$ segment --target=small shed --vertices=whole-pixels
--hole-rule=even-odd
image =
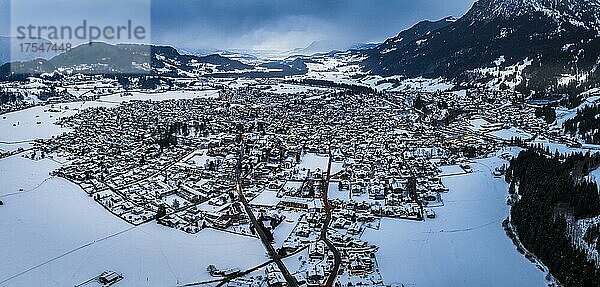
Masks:
[[[98,277],[98,281],[105,286],[109,286],[119,281],[123,278],[123,276],[113,271],[105,271]]]

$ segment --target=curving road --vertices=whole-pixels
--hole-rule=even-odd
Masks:
[[[326,217],[320,238],[325,242],[328,247],[334,254],[334,265],[326,281],[325,286],[329,287],[333,286],[333,282],[334,283],[339,271],[341,263],[341,254],[339,251],[327,237],[327,233],[332,217],[331,213],[332,209],[328,202],[328,190],[331,174],[331,168],[332,160],[331,153],[330,151],[326,177],[323,181],[322,192],[322,196],[324,207],[326,213]]]

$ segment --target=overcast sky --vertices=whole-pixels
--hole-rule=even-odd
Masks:
[[[315,41],[326,41],[342,47],[355,43],[380,42],[421,20],[427,19],[434,20],[449,16],[462,16],[468,9],[474,0],[149,0],[151,4],[152,42],[158,44],[167,44],[179,47],[196,48],[286,50],[306,46]],[[3,28],[0,32],[6,35],[10,25],[8,18],[10,9],[9,0],[0,0],[0,24]],[[114,0],[115,5],[120,5],[128,0]],[[44,10],[45,14],[52,18],[53,12]],[[81,3],[82,0],[71,0]],[[106,15],[109,20],[111,15]]]

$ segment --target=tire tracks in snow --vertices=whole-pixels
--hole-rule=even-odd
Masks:
[[[125,233],[143,225],[139,225],[137,226],[132,226],[123,230],[98,239],[92,241],[70,250],[45,261],[29,268],[11,276],[0,281],[0,286],[12,280],[25,274],[41,267],[66,256],[86,248],[100,242],[107,240]]]

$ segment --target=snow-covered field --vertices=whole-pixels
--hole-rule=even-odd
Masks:
[[[68,110],[56,108],[51,111],[49,106],[37,106],[32,108],[4,114],[0,120],[0,142],[11,143],[16,143],[34,140],[40,138],[49,138],[55,135],[68,131],[54,124],[55,121],[64,116],[73,114],[71,110]]]
[[[348,201],[350,197],[349,191],[347,189],[345,190],[340,190],[339,187],[338,182],[330,182],[329,185],[328,190],[328,194],[329,200],[332,200],[339,199],[344,201]]]
[[[331,91],[331,89],[318,87],[312,87],[303,85],[285,84],[280,84],[275,86],[268,90],[266,91],[272,92],[278,94],[285,94],[306,93],[312,91],[320,91],[322,92]]]
[[[557,121],[556,125],[561,127],[566,121],[573,118],[577,115],[577,111],[594,104],[600,102],[600,96],[591,96],[586,98],[584,102],[577,107],[572,109],[567,109],[563,107],[557,108],[556,111],[557,117]],[[582,94],[584,96],[591,93],[594,94],[600,92],[596,89],[594,89]]]
[[[505,140],[509,140],[513,138],[520,138],[525,140],[530,139],[534,136],[524,131],[514,127],[509,128],[511,129],[505,129],[497,131],[490,132],[489,134],[498,138]]]
[[[451,191],[444,196],[445,207],[435,208],[437,218],[423,222],[413,222],[390,219],[383,219],[379,231],[367,229],[362,238],[380,247],[377,257],[384,280],[387,284],[402,283],[406,286],[545,286],[545,275],[519,253],[511,241],[506,235],[501,223],[507,217],[509,209],[505,202],[508,187],[503,179],[494,178],[491,173],[493,168],[503,163],[501,159],[493,158],[479,161],[472,165],[475,173],[443,178],[444,183]]]
[[[345,55],[338,58],[322,58],[306,64],[308,69],[308,74],[298,77],[301,78],[325,80],[337,83],[355,85],[362,84],[351,76],[360,74],[360,66],[349,64],[352,60],[356,60],[355,56]]]
[[[274,238],[274,244],[275,248],[279,248],[283,245],[284,241],[288,238],[296,226],[301,214],[300,212],[289,211],[285,211],[281,213],[287,218],[282,222],[275,228],[273,232]]]
[[[449,165],[445,166],[440,166],[441,172],[440,176],[444,177],[445,176],[455,175],[459,174],[463,174],[467,173],[459,166],[457,165]]]
[[[250,202],[252,205],[267,206],[276,206],[280,201],[280,199],[276,197],[277,193],[278,192],[271,190],[264,190]]]
[[[479,118],[475,119],[471,119],[469,122],[471,126],[472,124],[472,130],[476,131],[480,131],[484,125],[488,125],[490,124],[487,120]]]
[[[597,184],[600,189],[600,168],[598,168],[595,170],[590,172],[589,176],[596,181]]]
[[[147,93],[133,92],[131,96],[122,96],[122,94],[117,94],[106,96],[100,98],[102,101],[115,102],[121,103],[122,102],[134,100],[145,100],[160,101],[174,99],[183,99],[206,98],[214,98],[218,97],[218,90],[207,90],[205,91],[169,91],[162,93]]]
[[[520,129],[512,127],[508,129],[503,129],[490,132],[488,134],[497,138],[505,140],[509,140],[515,138],[529,139],[534,136]],[[469,122],[472,127],[469,127],[474,131],[481,131],[485,126],[491,123],[484,119],[473,119],[469,121]]]
[[[151,94],[135,92],[130,96],[124,96],[117,94],[101,97],[99,101],[76,102],[42,106],[37,106],[22,110],[4,114],[0,118],[0,151],[12,151],[16,150],[20,147],[27,148],[31,146],[30,142],[36,139],[45,139],[70,131],[68,129],[55,125],[56,121],[63,117],[70,116],[80,111],[90,107],[96,107],[100,106],[113,107],[119,103],[134,100],[149,100],[158,101],[174,99],[213,98],[218,96],[218,91],[214,90],[208,90],[206,91],[170,91],[162,93]]]
[[[107,270],[112,270],[123,274],[125,278],[120,284],[124,286],[170,286],[195,281],[210,280],[211,276],[206,271],[206,266],[213,264],[219,268],[237,267],[243,270],[256,266],[267,260],[264,249],[259,240],[208,229],[193,235],[160,226],[153,222],[134,227],[114,216],[97,204],[77,186],[61,178],[48,178],[48,171],[53,169],[55,163],[49,160],[33,161],[16,155],[0,161],[0,175],[2,186],[0,198],[4,203],[0,210],[0,253],[2,257],[0,264],[0,286],[74,286]]]
[[[334,175],[340,172],[344,169],[343,166],[343,162],[332,162],[331,169],[331,175]]]
[[[309,170],[314,171],[319,168],[322,172],[327,170],[328,162],[329,158],[326,156],[321,156],[316,154],[308,153],[301,158],[301,161],[299,165],[300,170],[304,168]]]
[[[569,147],[567,145],[550,141],[547,139],[537,139],[532,143],[537,144],[543,144],[544,148],[548,148],[552,152],[558,152],[562,154],[570,154],[579,152],[584,154],[588,152],[592,153],[596,153],[600,152],[600,146],[596,145],[585,144],[582,148]]]
[[[260,240],[207,229],[194,235],[161,226],[151,222],[137,227],[127,224],[98,205],[78,186],[61,178],[52,177],[48,174],[61,164],[48,158],[36,161],[25,158],[19,154],[0,160],[0,199],[4,204],[0,209],[0,253],[3,259],[0,263],[0,286],[74,286],[109,270],[124,274],[124,279],[119,284],[125,286],[174,286],[184,283],[214,279],[206,272],[206,265],[213,264],[219,268],[233,268],[248,269],[268,260]],[[2,150],[15,150],[19,147],[28,148],[32,140],[51,137],[69,131],[53,124],[62,117],[72,115],[88,107],[99,106],[114,106],[118,103],[134,99],[145,100],[161,100],[187,98],[208,98],[217,96],[215,91],[197,92],[170,92],[152,95],[139,93],[126,97],[115,95],[102,97],[101,101],[68,103],[51,106],[39,106],[2,115],[0,119],[0,141]]]
[[[22,110],[3,114],[0,119],[0,143],[2,143],[1,150],[10,151],[16,150],[20,147],[26,148],[30,147],[30,143],[36,139],[45,139],[70,131],[55,124],[60,118],[73,115],[82,110],[91,107],[105,106],[110,107],[116,105],[104,102],[89,101],[91,102],[77,102],[44,106],[37,106]]]
[[[0,153],[10,152],[18,150],[19,148],[26,149],[31,147],[33,145],[29,142],[22,142],[18,143],[0,143]]]
[[[32,191],[46,179],[50,177],[49,173],[59,167],[59,163],[55,162],[48,158],[36,161],[31,160],[20,156],[21,155],[16,155],[0,160],[0,197],[15,193]]]

